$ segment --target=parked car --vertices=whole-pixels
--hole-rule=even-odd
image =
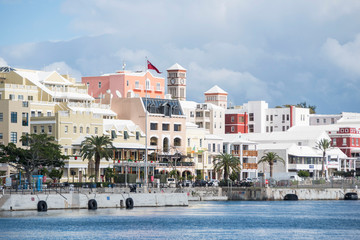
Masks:
[[[181,182],[181,186],[184,187],[191,187],[192,186],[192,182],[189,180],[185,180]]]
[[[167,178],[167,186],[170,187],[176,187],[176,182],[175,178]]]
[[[204,180],[197,180],[193,183],[193,187],[199,187],[208,186],[208,182]]]
[[[208,182],[208,186],[212,186],[217,187],[219,186],[220,181],[216,179],[213,179]]]

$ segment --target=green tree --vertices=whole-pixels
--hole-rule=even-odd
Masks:
[[[300,170],[299,172],[298,170],[298,175],[299,177],[303,177],[306,178],[310,176],[310,173],[309,172],[304,170]]]
[[[112,158],[114,145],[113,147],[112,140],[107,136],[89,136],[91,137],[86,137],[84,141],[81,143],[81,147],[80,154],[84,160],[85,159],[92,160],[94,157],[95,165],[95,182],[97,182],[99,175],[100,160],[103,158],[108,161]]]
[[[111,180],[114,176],[115,177],[114,169],[113,169],[109,167],[105,169],[105,178],[106,182],[111,182]]]
[[[59,169],[57,169],[53,168],[49,173],[49,177],[56,183],[56,181],[61,179],[63,175],[63,170]]]
[[[300,103],[296,105],[296,107],[305,108],[309,108],[310,110],[310,114],[314,114],[316,113],[315,109],[316,111],[316,106],[314,105],[307,105],[307,103],[305,102],[300,102]]]
[[[268,152],[263,156],[261,158],[258,162],[258,164],[262,163],[266,163],[269,164],[270,168],[270,176],[272,179],[273,175],[273,167],[275,162],[278,161],[283,163],[284,165],[285,163],[284,159],[280,157],[277,153],[272,152]]]
[[[232,169],[233,172],[239,172],[241,171],[240,162],[239,158],[236,157],[230,154],[225,153],[221,153],[221,154],[216,156],[213,161],[215,171],[223,171],[224,175],[224,180],[228,180],[229,179],[229,175]]]
[[[48,167],[61,167],[65,166],[63,161],[69,157],[61,154],[61,146],[53,142],[55,138],[46,134],[28,134],[21,137],[20,141],[28,147],[25,149],[16,147],[16,144],[10,143],[6,146],[3,145],[0,147],[3,152],[0,157],[2,162],[6,162],[6,163],[20,171],[22,170],[25,174],[28,183],[31,183],[31,176],[35,170],[39,170]]]
[[[327,139],[321,139],[320,141],[316,143],[316,147],[323,152],[322,169],[321,174],[323,178],[325,175],[325,166],[326,156],[326,152],[331,146],[330,141]]]

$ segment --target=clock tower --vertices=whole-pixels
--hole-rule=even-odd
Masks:
[[[168,74],[167,79],[167,93],[171,95],[172,99],[176,99],[184,101],[186,100],[186,69],[177,63],[167,69]]]

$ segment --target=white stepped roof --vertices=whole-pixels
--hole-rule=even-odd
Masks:
[[[111,119],[104,119],[103,122],[104,127],[104,131],[110,130],[113,126],[115,127],[117,131],[121,131],[125,129],[125,128],[130,131],[134,131],[139,130],[141,133],[142,135],[142,132],[138,126],[133,121],[129,120]]]
[[[209,94],[218,93],[227,94],[227,92],[220,88],[220,87],[216,85],[212,87],[212,88],[205,92],[205,94]]]
[[[175,63],[175,64],[171,66],[171,67],[167,69],[167,71],[172,70],[186,70],[186,69],[177,63]]]

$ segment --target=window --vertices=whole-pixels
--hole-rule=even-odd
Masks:
[[[101,88],[101,82],[98,82],[98,88]]]
[[[231,122],[234,122],[234,116],[231,117]]]
[[[346,145],[346,138],[343,138],[343,145]]]
[[[52,131],[52,126],[50,124],[48,127],[48,133],[50,133],[51,135]]]
[[[51,116],[51,111],[48,111],[47,114],[47,116]]]
[[[3,139],[3,133],[0,133],[0,139]]]
[[[244,122],[244,117],[242,116],[239,117],[239,122],[242,123]]]
[[[31,111],[31,117],[35,117],[35,111]]]
[[[285,131],[285,126],[282,126],[282,131]]]
[[[273,121],[273,115],[270,115],[270,121]]]
[[[282,121],[285,121],[285,114],[283,114],[282,117]]]
[[[194,112],[192,111],[190,111],[190,117],[194,117]]]
[[[352,146],[356,145],[355,144],[355,140],[356,139],[352,138]]]
[[[86,133],[89,134],[90,130],[90,128],[88,127],[86,127]]]
[[[289,121],[289,114],[287,114],[287,116],[286,120]]]
[[[68,133],[68,126],[65,126],[65,133]]]
[[[129,138],[129,135],[127,131],[123,131],[124,135],[124,138],[125,140]]]
[[[190,146],[191,140],[192,139],[188,138],[187,141],[188,146]]]
[[[266,115],[266,121],[269,121],[269,115]]]
[[[82,132],[83,134],[83,127],[81,126],[79,130],[81,134]]]
[[[75,125],[73,128],[73,133],[76,133],[77,131],[77,127]]]
[[[208,164],[211,164],[212,162],[212,160],[211,156],[208,156]]]
[[[208,144],[208,150],[210,153],[211,149],[211,144]]]
[[[321,121],[318,119],[316,119],[316,122],[319,123]]]
[[[220,144],[217,144],[218,150],[219,153],[220,151]]]
[[[254,113],[249,113],[249,121],[254,121]]]
[[[202,139],[200,139],[200,147],[202,147]]]
[[[270,132],[273,132],[273,126],[270,127]]]
[[[17,123],[17,112],[11,112],[11,123]]]
[[[157,91],[161,91],[160,83],[156,83],[156,89]]]
[[[231,132],[234,132],[235,130],[234,126],[231,126]]]
[[[251,124],[249,126],[249,132],[254,132],[254,126],[255,125]]]
[[[10,135],[10,142],[15,143],[17,143],[17,132],[11,132]]]
[[[41,117],[42,116],[42,112],[40,111],[37,112],[38,117]]]
[[[266,126],[266,132],[269,132],[269,128],[270,127]]]
[[[202,155],[198,155],[198,163],[202,163]]]
[[[15,100],[15,95],[13,94],[9,94],[9,99],[11,100]]]
[[[41,132],[41,133],[45,133],[45,129],[44,126],[40,126]]]
[[[216,150],[216,146],[214,142],[212,146],[212,151],[215,152]]]
[[[150,145],[153,146],[157,146],[158,142],[158,139],[155,137],[151,137],[150,140]]]
[[[33,126],[33,132],[36,133],[37,133],[37,126]]]
[[[28,101],[32,101],[33,100],[33,96],[28,96]]]
[[[98,134],[98,127],[95,127],[95,134]]]
[[[150,130],[158,130],[158,124],[156,123],[150,123]]]
[[[165,131],[169,131],[169,124],[167,124],[163,123],[162,126],[162,130]]]
[[[175,138],[174,141],[174,146],[181,146],[181,139],[179,138]]]
[[[117,137],[116,132],[115,130],[111,130],[111,139],[115,139]]]
[[[87,88],[89,88],[90,84],[91,83],[87,82]]]
[[[135,81],[135,89],[139,89],[139,81]]]
[[[359,139],[356,139],[356,144],[358,147],[359,143]]]
[[[0,113],[0,122],[3,122],[3,113]]]
[[[324,123],[326,123],[326,119],[324,117],[323,122]]]
[[[136,134],[136,140],[139,140],[140,138],[140,132],[137,131]]]
[[[174,124],[174,131],[181,131],[181,124]]]
[[[18,100],[23,100],[24,98],[24,96],[22,95],[18,95]]]

